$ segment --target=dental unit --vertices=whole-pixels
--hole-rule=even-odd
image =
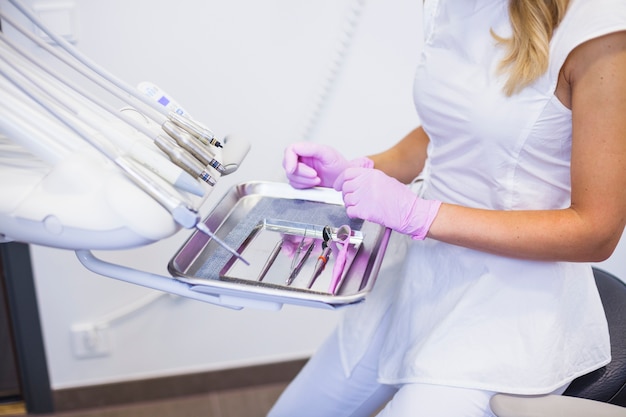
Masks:
[[[20,0],[5,0],[53,41],[54,48],[0,9],[0,18],[56,64],[52,66],[38,54],[31,53],[0,30],[0,191],[0,242],[16,241],[73,250],[84,267],[102,275],[202,301],[237,309],[248,306],[276,309],[287,303],[333,309],[362,300],[374,283],[389,237],[389,230],[372,223],[348,219],[339,195],[328,189],[296,190],[283,183],[246,183],[234,187],[205,219],[200,219],[199,210],[211,194],[221,177],[237,172],[251,145],[237,136],[218,137],[156,86],[145,81],[134,89],[87,58],[72,45],[46,27]],[[165,239],[183,229],[193,230],[191,236],[168,264],[171,278],[101,261],[90,251],[133,248]],[[289,252],[289,243],[296,242],[297,253]],[[322,249],[321,256],[310,256],[317,247]],[[114,106],[103,95],[123,104]],[[340,256],[330,256],[332,244]],[[310,223],[300,223],[304,212]],[[91,86],[105,94],[94,94]]]

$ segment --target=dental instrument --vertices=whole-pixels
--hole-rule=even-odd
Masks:
[[[183,148],[187,150],[206,166],[210,166],[222,174],[225,170],[225,167],[218,161],[215,158],[201,142],[194,136],[189,133],[185,130],[179,127],[170,121],[165,121],[162,126],[163,130],[179,144]]]
[[[334,294],[339,286],[341,281],[346,263],[348,249],[352,232],[350,227],[347,225],[342,225],[337,230],[335,243],[340,248],[336,257],[332,272],[331,280],[328,291],[329,293]]]
[[[215,137],[213,133],[208,129],[192,119],[184,115],[169,111],[168,116],[171,121],[180,127],[186,130],[197,138],[206,145],[212,145],[218,148],[222,148],[223,146]]]
[[[213,187],[217,183],[214,177],[208,172],[207,167],[201,164],[198,160],[194,158],[174,141],[172,138],[159,135],[155,136],[155,143],[170,159],[174,163],[190,174],[204,181]]]
[[[226,243],[215,235],[209,228],[207,225],[201,222],[199,222],[194,225],[197,229],[211,238],[234,256],[240,260],[245,264],[249,266],[251,264],[247,260],[242,257],[242,255],[232,248]]]
[[[299,258],[306,241],[307,231],[309,230],[305,226],[304,231],[302,237],[297,247],[292,259],[291,266],[292,273],[296,266]]]
[[[139,82],[137,87],[139,91],[143,93],[146,97],[150,98],[168,111],[168,119],[195,137],[205,145],[212,145],[218,148],[223,148],[223,145],[215,137],[214,133],[207,128],[192,119],[188,112],[184,109],[168,94],[155,84],[147,81]]]
[[[322,235],[323,239],[322,244],[322,252],[315,264],[313,272],[309,281],[306,288],[311,288],[316,280],[323,271],[324,270],[329,258],[332,251],[331,247],[329,243],[332,239],[332,231],[329,225],[323,227]]]
[[[262,282],[265,277],[282,249],[283,244],[285,240],[281,237],[270,254],[259,275],[257,281]]]
[[[315,239],[309,245],[307,249],[296,266],[291,272],[289,276],[286,281],[286,285],[288,286],[292,284],[294,280],[299,274],[304,265],[308,259],[315,245]]]

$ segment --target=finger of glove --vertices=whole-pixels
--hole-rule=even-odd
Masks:
[[[335,157],[336,151],[329,147],[309,142],[299,142],[290,145],[285,149],[283,161],[283,167],[288,172],[293,172],[296,168],[297,165],[303,158],[310,159],[309,163],[313,164],[317,159],[321,163],[325,163],[329,160],[333,160]]]
[[[376,201],[372,196],[371,192],[377,181],[377,172],[373,170],[364,168],[347,168],[342,175],[342,184],[341,189],[347,215],[352,218],[359,218],[367,220],[373,220],[372,211],[372,203]]]
[[[356,217],[393,228],[394,230],[401,229],[406,222],[405,217],[410,214],[412,205],[415,197],[406,186],[395,179],[378,170],[359,168],[346,170],[345,179],[342,190],[347,213],[349,217]]]
[[[297,167],[298,163],[299,156],[294,150],[292,144],[286,148],[284,152],[282,164],[284,169],[287,174],[291,174],[294,173]]]
[[[308,188],[316,186],[320,184],[321,180],[318,175],[317,171],[313,168],[304,163],[298,163],[293,173],[286,172],[286,175],[289,182],[294,188]]]
[[[343,185],[345,181],[345,170],[338,175],[333,184],[333,188],[337,191],[342,191],[343,189]]]
[[[293,178],[289,178],[288,176],[289,184],[294,188],[299,189],[303,189],[310,188],[318,186],[320,182],[319,178],[311,179],[304,179],[299,177]]]
[[[304,142],[300,142],[289,145],[285,150],[283,157],[283,167],[287,173],[293,173],[297,168],[300,161],[301,163],[302,158],[309,159],[309,163],[312,164],[316,159],[320,159],[323,151],[318,144]]]
[[[344,195],[354,193],[360,191],[369,184],[377,181],[376,177],[383,173],[382,172],[370,169],[358,167],[352,167],[346,169],[340,174],[334,184],[341,185],[340,189]]]

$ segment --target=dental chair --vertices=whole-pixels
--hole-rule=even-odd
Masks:
[[[496,394],[491,401],[491,407],[496,416],[501,417],[626,417],[626,284],[611,274],[594,267],[594,275],[603,304],[608,323],[611,340],[612,361],[608,365],[586,375],[580,377],[573,381],[563,395],[519,396],[504,394]]]

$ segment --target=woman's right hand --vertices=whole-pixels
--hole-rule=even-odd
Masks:
[[[298,142],[287,147],[284,153],[283,164],[289,183],[295,188],[303,189],[316,186],[327,187],[335,187],[335,181],[344,170],[349,167],[362,167],[369,168],[373,167],[373,162],[367,158],[358,158],[350,162],[342,155],[332,147],[310,142]],[[335,189],[340,189],[341,185],[339,183]]]

